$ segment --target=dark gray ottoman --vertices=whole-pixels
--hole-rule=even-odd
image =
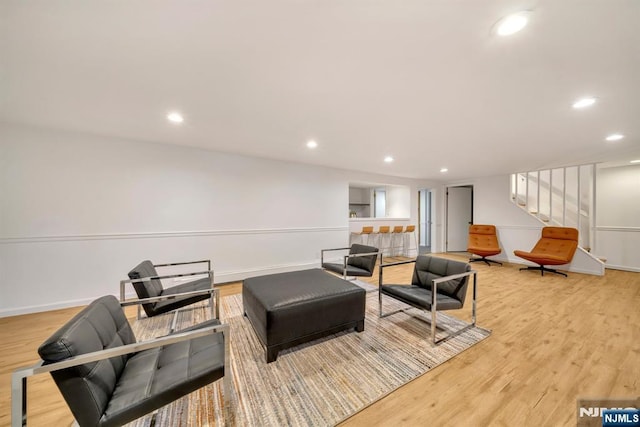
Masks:
[[[266,363],[276,361],[278,351],[347,329],[352,328],[359,332],[364,331],[365,305],[365,291],[361,288],[320,269],[308,270],[261,276],[244,280],[242,293],[244,313],[248,318],[262,343],[266,348]]]

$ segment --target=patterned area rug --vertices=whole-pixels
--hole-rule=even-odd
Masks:
[[[378,287],[358,279],[355,279],[350,282],[364,289],[367,293],[376,291],[377,293]]]
[[[336,334],[280,352],[277,360],[269,365],[265,361],[265,352],[247,319],[242,314],[242,297],[238,294],[221,299],[222,320],[231,327],[231,354],[234,391],[229,408],[224,408],[220,381],[205,387],[159,410],[155,416],[155,426],[207,426],[228,425],[251,426],[329,426],[334,425],[363,409],[408,382],[462,352],[490,335],[490,331],[475,327],[433,348],[428,341],[430,327],[424,321],[402,313],[378,319],[378,292],[367,292],[365,330],[361,333],[350,331]],[[138,320],[133,327],[138,341],[165,334],[169,329],[172,315]],[[197,307],[179,313],[177,330],[209,318],[209,307]],[[458,329],[462,322],[439,312],[437,325],[445,331]],[[389,311],[403,307],[400,303],[383,297],[383,310]],[[130,424],[140,427],[153,425],[152,416],[148,416]]]

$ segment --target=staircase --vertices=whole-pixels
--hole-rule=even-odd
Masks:
[[[545,225],[573,227],[579,230],[579,245],[589,253],[593,245],[593,233],[595,222],[595,164],[584,165],[517,173],[511,175],[511,201]]]

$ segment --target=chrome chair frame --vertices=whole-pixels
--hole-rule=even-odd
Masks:
[[[222,332],[224,339],[224,355],[225,371],[223,379],[223,388],[225,407],[229,407],[232,382],[232,371],[230,361],[230,329],[227,323],[181,333],[176,333],[171,335],[85,354],[54,363],[44,365],[42,360],[33,365],[20,368],[13,371],[11,381],[11,427],[27,426],[27,381],[29,377],[92,362],[163,346],[204,336],[215,333]],[[138,301],[125,303],[120,306],[136,304]]]
[[[382,318],[401,312],[407,312],[410,308],[415,308],[425,313],[430,314],[431,319],[415,316],[413,316],[430,324],[431,328],[431,336],[432,344],[436,345],[456,336],[471,328],[476,326],[477,304],[477,271],[473,270],[463,273],[443,277],[432,280],[431,303],[431,310],[427,310],[402,301],[399,301],[409,306],[409,307],[386,313],[382,312],[382,302],[383,270],[388,267],[411,263],[415,263],[416,259],[411,260],[389,263],[380,266],[379,271],[379,286],[378,290],[379,308],[379,317]],[[473,275],[472,321],[464,327],[441,338],[436,340],[437,316],[437,299],[436,297],[438,284],[447,281],[460,278]],[[389,298],[394,298],[388,295]]]
[[[347,263],[349,258],[359,257],[364,256],[369,256],[376,255],[379,259],[380,265],[382,262],[382,251],[379,249],[377,252],[363,253],[344,255],[343,258],[343,276],[342,276],[344,280],[352,280],[356,278],[351,279],[347,279],[346,270],[347,272]],[[350,247],[343,247],[343,248],[321,249],[321,265],[325,264],[324,263],[324,253],[326,252],[346,250],[350,250]]]
[[[203,263],[207,263],[207,270],[196,272],[175,274],[147,277],[136,279],[129,279],[120,281],[120,300],[121,304],[126,301],[125,290],[126,283],[141,283],[156,280],[202,275],[207,274],[210,281],[210,289],[156,297],[152,297],[144,299],[136,299],[134,304],[138,304],[137,309],[137,319],[141,319],[141,304],[160,301],[163,300],[180,298],[210,293],[209,303],[210,305],[212,318],[219,319],[219,308],[220,304],[219,295],[214,289],[214,272],[211,268],[211,260],[198,260],[185,262],[158,264],[154,264],[154,267],[165,267],[185,265]],[[182,309],[178,309],[174,311],[174,316],[171,331],[174,330],[177,314]]]

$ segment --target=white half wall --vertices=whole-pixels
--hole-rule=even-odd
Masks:
[[[0,317],[84,304],[101,295],[119,293],[119,280],[125,279],[128,271],[145,258],[155,263],[211,259],[217,283],[239,280],[252,275],[319,267],[320,249],[345,246],[349,241],[348,181],[366,180],[411,186],[410,180],[214,152],[191,148],[37,129],[0,123]]]

